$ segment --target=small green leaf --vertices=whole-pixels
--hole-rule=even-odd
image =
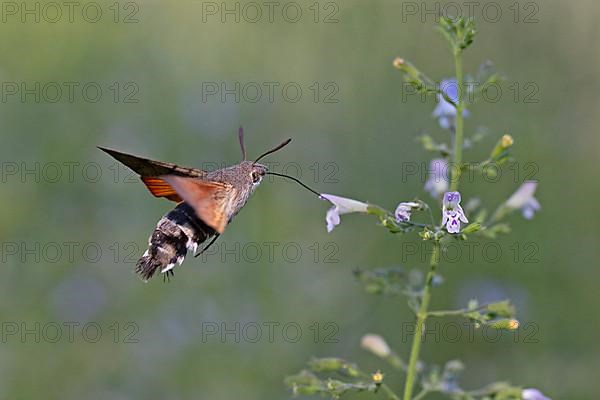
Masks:
[[[477,222],[475,222],[470,224],[462,230],[462,233],[465,234],[469,234],[474,233],[480,230],[481,228],[481,224]]]
[[[487,313],[489,314],[491,318],[503,317],[506,318],[512,318],[516,315],[516,311],[515,307],[511,304],[509,300],[506,300],[494,303],[493,303],[486,306]]]
[[[310,360],[308,364],[311,369],[315,372],[336,372],[341,373],[348,376],[355,377],[359,375],[356,365],[350,363],[340,358],[331,357],[327,358],[314,358]]]

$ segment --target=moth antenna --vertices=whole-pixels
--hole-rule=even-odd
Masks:
[[[266,174],[271,175],[273,175],[283,177],[294,181],[299,184],[306,189],[315,194],[319,197],[321,197],[321,194],[311,188],[302,182],[298,179],[294,177],[286,175],[268,171]]]
[[[291,140],[293,139],[289,138],[288,139],[281,143],[281,144],[270,150],[269,150],[258,157],[254,162],[255,163],[256,163],[261,159],[264,157],[277,151],[284,147],[291,142]]]
[[[244,131],[242,126],[240,126],[239,129],[238,133],[239,141],[242,152],[243,160],[241,161],[246,161],[246,150],[244,142]]]

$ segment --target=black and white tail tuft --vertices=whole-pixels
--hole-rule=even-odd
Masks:
[[[178,265],[183,262],[188,251],[196,252],[198,246],[216,233],[213,229],[204,224],[196,215],[194,209],[185,203],[180,203],[171,211],[161,218],[148,241],[149,246],[143,256],[138,260],[135,270],[145,282],[157,272],[164,273],[167,278],[174,275],[173,268]]]

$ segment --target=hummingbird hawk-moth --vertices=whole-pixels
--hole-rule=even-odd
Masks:
[[[239,139],[243,160],[238,164],[213,171],[184,167],[175,164],[147,159],[101,147],[99,148],[137,173],[152,195],[176,202],[177,206],[160,219],[148,241],[148,248],[136,264],[135,271],[147,282],[158,270],[166,278],[174,274],[173,269],[176,265],[181,265],[188,251],[196,252],[199,246],[207,240],[212,239],[203,251],[213,244],[233,218],[238,213],[261,182],[266,174],[282,176],[296,181],[306,188],[305,185],[293,177],[268,171],[267,166],[257,163],[260,159],[286,146],[292,139],[288,139],[276,147],[264,153],[253,161],[246,160],[246,151],[244,143],[243,128],[239,129]],[[308,187],[314,194],[319,194]]]

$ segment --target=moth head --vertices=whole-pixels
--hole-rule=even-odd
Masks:
[[[244,141],[244,132],[242,127],[240,126],[238,134],[240,146],[242,151],[242,155],[243,159],[240,165],[241,165],[244,172],[242,173],[248,174],[250,181],[254,187],[259,184],[268,171],[268,168],[264,165],[258,163],[259,160],[270,154],[279,150],[288,144],[292,139],[288,139],[279,145],[274,148],[269,150],[257,157],[254,162],[246,161],[246,151]]]
[[[250,179],[253,185],[258,185],[261,181],[268,171],[268,168],[262,164],[252,163],[250,171]]]
[[[237,171],[233,173],[237,176],[237,180],[241,185],[246,186],[254,187],[258,186],[261,182],[263,178],[268,172],[268,167],[262,164],[251,162],[253,161],[243,161],[237,166],[231,167]]]

